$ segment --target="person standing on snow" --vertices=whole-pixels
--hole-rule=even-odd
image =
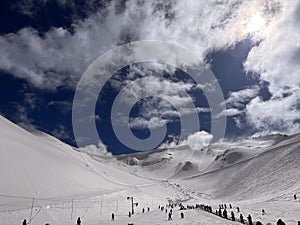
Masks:
[[[225,208],[223,212],[223,216],[226,220],[227,218],[227,210]]]
[[[242,214],[240,214],[240,222],[243,224],[245,224],[244,219]]]
[[[27,222],[25,218],[22,224],[23,225],[27,225]]]
[[[181,219],[184,219],[184,214],[185,213],[181,212]]]
[[[232,221],[235,221],[235,216],[233,210],[231,213],[231,217]]]
[[[172,213],[170,211],[168,215],[168,220],[172,220]]]
[[[253,225],[252,218],[250,214],[249,214],[247,218],[248,218],[249,225]]]
[[[81,225],[81,220],[79,216],[77,220],[77,225]]]

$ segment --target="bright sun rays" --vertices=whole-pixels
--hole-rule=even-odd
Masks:
[[[247,34],[250,34],[261,31],[265,26],[266,24],[266,20],[263,15],[257,13],[253,13],[255,14],[250,15],[248,19],[245,22],[244,28],[244,32]]]
[[[240,12],[237,18],[237,22],[236,26],[237,30],[233,29],[237,32],[233,34],[236,41],[240,41],[249,36],[253,39],[258,40],[263,38],[270,33],[271,29],[270,23],[279,12],[280,12],[281,6],[279,2],[271,0],[259,0],[255,3],[250,5]]]

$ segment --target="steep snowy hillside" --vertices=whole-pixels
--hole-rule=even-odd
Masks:
[[[300,183],[300,166],[299,162],[300,158],[300,135],[295,135],[290,137],[280,138],[280,142],[277,137],[271,139],[274,144],[265,147],[251,155],[251,148],[253,144],[249,147],[248,152],[241,148],[235,148],[230,150],[225,150],[223,154],[216,157],[206,171],[198,175],[188,178],[183,182],[190,183],[198,189],[204,190],[211,193],[214,198],[232,198],[238,200],[261,197],[266,198],[277,195],[294,193],[299,191]],[[241,156],[246,155],[248,157],[241,157],[237,160],[231,161],[232,157],[227,156],[232,154]],[[255,143],[257,140],[253,140]]]
[[[300,163],[300,135],[289,136],[273,135],[246,140],[233,143],[217,143],[201,149],[194,149],[187,146],[181,146],[176,148],[162,149],[114,157],[103,157],[89,156],[42,132],[29,132],[0,116],[0,141],[1,145],[0,170],[0,224],[11,225],[20,224],[25,217],[30,224],[37,225],[48,223],[52,225],[65,225],[74,224],[79,215],[86,225],[108,224],[112,212],[116,215],[115,224],[126,224],[130,223],[147,225],[153,224],[153,220],[159,224],[169,224],[165,213],[158,210],[158,205],[165,205],[169,199],[181,201],[185,204],[205,203],[210,204],[216,209],[220,203],[231,203],[235,206],[240,206],[244,215],[251,213],[255,219],[274,223],[281,216],[288,224],[296,224],[300,200],[292,200],[292,195],[300,192]],[[196,224],[200,225],[215,224],[232,224],[232,222],[201,211],[185,211],[186,218],[181,221],[179,209],[174,209],[174,224]],[[136,215],[128,219],[128,213],[131,209],[131,200],[126,198],[132,196],[138,205],[134,207]],[[267,210],[267,216],[261,217],[260,212],[262,207]],[[143,214],[141,210],[149,207],[152,211]]]
[[[125,196],[134,194],[140,202],[147,201],[158,201],[157,198],[152,197],[136,190],[137,186],[145,186],[152,183],[147,180],[133,176],[128,173],[115,168],[107,164],[98,162],[84,154],[76,151],[73,148],[50,136],[41,132],[31,133],[16,125],[4,118],[0,116],[0,141],[1,145],[0,170],[0,178],[1,182],[0,189],[0,224],[18,224],[24,218],[28,218],[31,206],[34,205],[34,211],[30,217],[34,217],[34,222],[31,224],[40,224],[47,219],[52,224],[63,224],[56,221],[52,218],[53,214],[59,217],[59,221],[70,221],[69,214],[72,199],[74,199],[74,212],[76,207],[79,215],[83,215],[89,202],[97,202],[97,206],[96,211],[99,211],[100,200],[107,205],[113,205],[107,208],[107,214],[115,210],[116,200],[120,198],[119,205],[125,204],[127,213],[129,202]],[[63,209],[64,207],[69,208],[67,214],[53,212],[54,208],[58,208]],[[15,216],[11,216],[10,212],[18,212]],[[92,208],[93,203],[88,207]]]

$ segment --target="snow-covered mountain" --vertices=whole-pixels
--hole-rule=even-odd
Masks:
[[[293,201],[292,195],[300,192],[300,149],[300,135],[289,136],[281,135],[272,135],[234,142],[217,143],[201,149],[196,149],[186,146],[156,150],[109,158],[103,157],[89,156],[47,134],[40,132],[29,132],[0,116],[0,140],[1,146],[0,169],[0,224],[20,224],[24,217],[33,224],[43,224],[47,223],[62,225],[75,224],[76,218],[80,215],[85,224],[109,224],[110,213],[115,213],[117,218],[114,224],[126,224],[131,221],[137,224],[153,224],[153,218],[159,224],[167,223],[166,216],[157,209],[158,205],[166,204],[168,199],[179,199],[190,204],[202,202],[210,204],[215,208],[221,203],[231,203],[242,208],[242,214],[251,213],[255,219],[259,219],[265,222],[273,222],[281,216],[289,224],[295,224],[299,217],[300,201]],[[174,224],[231,224],[233,223],[198,211],[188,211],[185,221],[174,219]],[[138,213],[130,219],[126,216],[131,209],[130,201],[126,198],[132,196],[139,204],[135,209]],[[147,214],[140,213],[142,208],[151,207],[151,212]],[[263,217],[259,214],[262,208],[266,209],[267,215]]]

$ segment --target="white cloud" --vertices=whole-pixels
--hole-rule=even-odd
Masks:
[[[262,131],[266,133],[275,132],[282,132],[292,134],[300,131],[300,116],[299,112],[300,92],[299,90],[293,90],[290,95],[286,97],[280,96],[276,96],[269,100],[264,102],[258,97],[254,99],[247,105],[246,109],[246,113],[248,122],[254,126],[257,130]]]
[[[259,74],[261,79],[269,83],[270,91],[273,96],[268,102],[257,99],[252,100],[247,107],[247,113],[248,121],[258,129],[273,129],[271,124],[277,124],[280,120],[287,131],[292,132],[299,131],[295,118],[299,115],[299,109],[292,107],[297,104],[298,99],[294,97],[284,98],[278,98],[287,88],[298,94],[300,82],[300,28],[299,24],[300,16],[300,2],[295,0],[277,1],[267,0],[263,1],[253,0],[248,1],[234,0],[225,0],[199,1],[195,0],[175,1],[147,1],[127,0],[123,10],[115,6],[117,1],[113,1],[108,7],[105,14],[97,12],[93,13],[86,19],[73,21],[72,32],[64,28],[52,28],[41,37],[35,29],[23,28],[17,34],[0,35],[0,69],[9,73],[16,77],[25,79],[39,88],[54,89],[62,85],[74,88],[82,74],[90,63],[100,55],[118,45],[133,40],[163,40],[184,46],[203,58],[208,52],[227,48],[239,40],[239,19],[251,5],[260,10],[267,5],[274,5],[267,14],[268,19],[266,28],[259,34],[260,44],[251,50],[244,65],[246,71],[253,71]],[[182,90],[190,84],[183,83],[182,86],[162,81],[163,87],[158,83],[152,83],[153,93],[160,90],[162,95],[184,107],[186,99],[176,89]],[[253,99],[257,89],[232,94],[228,100],[229,104],[236,106],[241,103],[241,99]],[[279,105],[285,105],[280,110],[280,114],[273,108],[275,103]],[[261,109],[265,109],[264,117],[259,117],[257,112]],[[143,90],[140,86],[129,95]],[[229,109],[231,114],[239,113],[234,109]],[[276,111],[268,110],[272,108]],[[61,0],[62,4],[66,1]]]
[[[168,122],[172,121],[186,115],[203,112],[210,112],[210,108],[197,107],[194,105],[193,100],[188,93],[190,91],[194,89],[197,85],[192,83],[177,81],[176,82],[151,75],[136,80],[127,82],[127,86],[123,87],[119,95],[121,96],[121,101],[129,105],[137,103],[133,100],[139,99],[143,99],[139,108],[139,116],[130,120],[130,126],[133,128],[138,128],[143,129],[150,126],[153,128],[164,126]],[[124,124],[128,124],[128,119],[125,114],[124,119],[122,115],[118,115],[117,119]],[[150,98],[144,98],[146,97],[150,96]]]
[[[102,11],[93,13],[87,18],[81,21],[76,19],[72,26],[72,32],[64,28],[53,28],[41,36],[33,28],[24,28],[17,33],[0,36],[0,69],[5,71],[19,78],[26,79],[38,88],[54,89],[59,86],[75,87],[80,77],[90,63],[100,55],[118,45],[133,40],[161,40],[175,43],[183,46],[191,50],[203,58],[206,53],[213,49],[221,49],[227,47],[237,40],[233,38],[227,38],[234,35],[235,31],[231,31],[231,27],[237,25],[238,13],[247,4],[238,4],[240,0],[215,1],[197,1],[193,0],[181,1],[146,1],[128,0],[124,6],[124,11],[116,7],[119,1],[112,1],[107,7],[106,14]]]
[[[252,86],[252,87],[240,90],[241,91],[230,92],[228,97],[225,102],[227,107],[237,107],[242,106],[249,101],[258,95],[259,91],[259,87],[257,86]]]
[[[241,110],[234,108],[229,108],[231,109],[227,109],[216,115],[216,118],[227,117],[235,116],[243,113],[243,110]]]
[[[187,145],[196,149],[200,149],[204,147],[209,145],[213,138],[213,135],[205,131],[199,131],[190,135],[185,139],[179,142],[174,141],[170,143],[164,143],[159,147],[162,148],[173,148],[177,146],[180,146]]]
[[[291,133],[300,132],[299,123],[300,108],[296,106],[299,104],[300,78],[300,28],[299,24],[300,16],[300,2],[291,0],[289,1],[281,1],[282,7],[281,15],[270,25],[269,30],[265,33],[263,41],[256,47],[251,50],[245,63],[245,69],[248,71],[253,71],[259,74],[261,79],[267,81],[270,85],[269,90],[273,97],[267,101],[263,101],[258,98],[254,99],[247,107],[247,116],[250,123],[260,130],[270,132],[275,131]],[[288,93],[289,97],[282,97]]]
[[[110,152],[108,152],[106,147],[103,143],[99,142],[98,145],[90,145],[79,149],[80,152],[86,153],[90,155],[100,157],[106,159],[114,159],[114,158]]]

